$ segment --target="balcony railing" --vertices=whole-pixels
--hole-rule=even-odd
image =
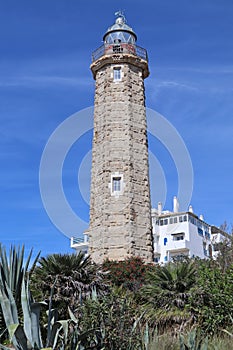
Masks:
[[[71,243],[72,245],[77,244],[84,243],[84,238],[72,237],[71,238]]]
[[[105,55],[110,55],[122,53],[131,54],[144,60],[148,61],[148,57],[146,49],[143,48],[136,45],[125,43],[121,43],[117,44],[105,44],[103,45],[93,52],[92,57],[92,62],[93,62],[97,60],[101,57]]]
[[[79,245],[83,246],[84,245],[88,245],[88,243],[89,239],[88,234],[84,233],[83,237],[71,237],[71,246],[75,245]]]

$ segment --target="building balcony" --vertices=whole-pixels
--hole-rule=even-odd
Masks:
[[[71,239],[70,246],[78,251],[81,251],[86,252],[88,249],[88,245],[89,245],[87,236],[84,236],[84,238],[75,237],[71,237]]]
[[[100,47],[93,52],[92,55],[92,62],[94,62],[103,56],[107,55],[122,54],[129,54],[140,58],[146,61],[148,61],[148,57],[146,49],[140,47],[134,44],[124,43],[119,43],[117,44],[105,44]]]
[[[172,240],[167,242],[165,247],[164,248],[168,251],[172,252],[181,251],[179,252],[185,251],[189,251],[190,249],[190,242],[187,240]]]

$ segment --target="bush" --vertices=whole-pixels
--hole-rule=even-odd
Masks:
[[[148,271],[153,271],[156,267],[152,264],[145,264],[140,257],[132,257],[122,261],[113,261],[107,260],[103,263],[102,267],[104,271],[108,271],[107,277],[107,281],[111,283],[112,285],[120,287],[121,286],[126,289],[136,292],[145,282],[145,277]]]

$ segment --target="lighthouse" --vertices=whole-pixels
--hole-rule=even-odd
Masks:
[[[93,52],[91,68],[95,84],[94,121],[92,156],[90,209],[90,222],[87,232],[89,239],[89,254],[94,262],[101,263],[107,259],[119,261],[134,256],[140,257],[146,262],[153,262],[153,249],[149,179],[148,148],[145,102],[144,80],[149,74],[147,51],[136,44],[138,38],[132,28],[128,25],[122,12],[118,12],[114,23],[105,33],[103,37],[103,45]]]

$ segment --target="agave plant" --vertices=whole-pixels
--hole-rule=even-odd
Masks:
[[[30,266],[33,250],[31,249],[27,258],[23,255],[25,254],[25,250],[24,246],[16,248],[14,245],[10,249],[9,254],[7,254],[6,250],[0,243],[0,282],[4,287],[6,284],[13,294],[17,303],[20,299],[21,293],[21,288],[24,274],[28,275],[32,273],[38,260],[40,254],[39,252]]]
[[[79,328],[79,322],[70,311],[70,318],[63,320],[58,320],[58,314],[57,310],[52,308],[52,302],[57,286],[57,281],[60,275],[55,275],[49,291],[50,295],[47,299],[47,303],[43,302],[35,302],[31,294],[29,286],[29,279],[31,270],[29,270],[30,262],[32,251],[31,251],[24,267],[24,248],[20,249],[12,248],[8,258],[5,250],[2,247],[1,254],[0,279],[0,303],[5,324],[10,340],[16,350],[47,349],[53,349],[62,350],[66,349],[75,350],[84,350],[83,344],[88,331],[81,335]],[[41,307],[48,306],[46,323],[43,328],[40,321]],[[38,255],[32,265],[32,269],[34,269]],[[0,344],[0,348],[7,350],[6,346]],[[47,335],[43,338],[44,333]]]
[[[23,312],[23,321],[22,323],[19,317],[18,310],[15,299],[10,289],[6,283],[5,288],[0,283],[0,300],[6,325],[9,333],[10,339],[16,350],[45,349],[55,349],[60,340],[62,349],[67,337],[68,327],[68,321],[59,321],[56,319],[56,315],[51,308],[48,311],[47,337],[45,346],[43,345],[40,326],[40,316],[41,306],[46,303],[42,303],[34,302],[29,289],[29,279],[23,278],[22,282],[21,297],[21,304]],[[1,346],[2,348],[7,349],[7,347]]]
[[[31,263],[32,253],[33,251],[31,250],[27,258],[25,258],[25,251],[24,246],[16,248],[14,245],[10,249],[9,254],[7,254],[6,250],[0,243],[0,285],[5,295],[8,295],[9,291],[10,291],[20,312],[20,308],[21,302],[20,303],[23,275],[30,275],[35,267],[36,263],[38,260],[40,253],[38,253],[34,260]],[[7,335],[5,322],[1,308],[0,309],[0,329],[2,330],[0,335],[0,339],[4,339]]]
[[[186,343],[184,337],[181,333],[180,336],[180,350],[207,350],[208,348],[208,337],[202,338],[199,330],[193,329],[188,335]]]

